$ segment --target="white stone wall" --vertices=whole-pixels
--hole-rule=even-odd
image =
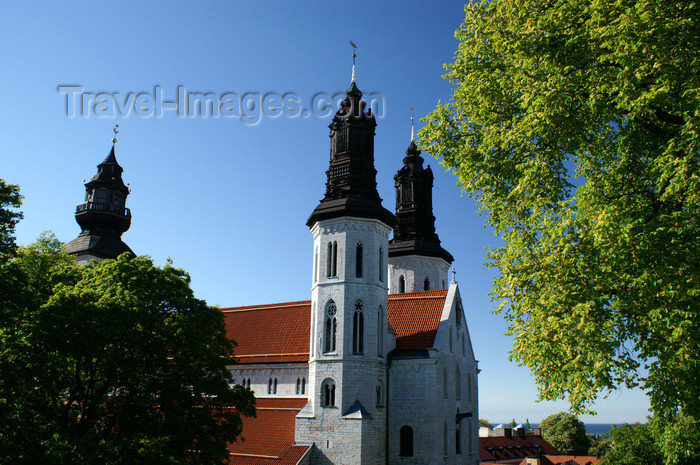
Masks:
[[[400,287],[399,284],[400,277],[403,276],[405,281],[405,292],[416,292],[425,291],[424,286],[425,278],[428,277],[430,285],[429,290],[443,289],[447,288],[449,284],[448,277],[448,272],[450,264],[442,258],[413,255],[408,256],[390,257],[389,262],[390,293],[394,294],[399,292]]]
[[[244,379],[251,379],[250,389],[254,391],[256,397],[308,397],[309,389],[309,369],[308,364],[296,363],[298,364],[287,363],[283,364],[230,365],[229,369],[234,379],[237,384],[242,384]],[[296,380],[306,378],[306,394],[296,393]],[[277,379],[277,394],[268,394],[268,384],[270,379]]]
[[[391,228],[378,220],[348,217],[318,221],[311,229],[314,240],[314,269],[312,275],[312,311],[309,371],[309,402],[296,419],[296,441],[300,444],[315,444],[315,462],[354,465],[372,465],[386,462],[386,400],[377,406],[377,384],[383,386],[382,398],[386,398],[387,375],[386,348],[389,343],[387,309],[388,305],[388,239]],[[325,352],[325,336],[326,308],[332,299],[337,309],[336,351]],[[353,353],[353,319],[358,299],[362,302],[364,325],[362,354]],[[323,381],[332,379],[336,386],[334,407],[324,407],[321,402]],[[336,276],[328,276],[328,242],[335,242],[337,251]],[[362,276],[356,276],[356,249],[358,243],[362,244]],[[359,401],[362,411],[350,410]]]
[[[318,450],[314,460],[315,464],[326,463],[354,465],[358,464],[367,465],[383,464],[386,460],[385,449],[385,440],[387,405],[386,390],[382,394],[382,402],[380,407],[376,402],[376,380],[381,380],[385,388],[387,382],[385,365],[369,362],[365,364],[354,363],[346,367],[338,374],[335,370],[334,364],[319,362],[315,364],[319,373],[317,377],[333,376],[339,388],[336,392],[336,407],[320,407],[312,414],[306,409],[297,415],[295,440],[296,444],[314,444]],[[365,412],[347,411],[359,399]],[[319,399],[322,395],[320,388],[312,393],[313,398]],[[352,382],[359,377],[365,378],[365,383]]]
[[[477,381],[478,367],[471,348],[466,321],[463,314],[458,319],[457,315],[462,306],[457,285],[453,283],[450,287],[433,348],[428,350],[428,358],[394,359],[389,370],[390,395],[388,436],[389,440],[389,464],[406,465],[436,463],[470,465],[478,463],[478,400]],[[412,427],[414,435],[414,455],[410,457],[400,457],[399,431],[404,424]],[[457,453],[456,440],[457,429],[456,414],[470,412],[472,416],[459,421],[460,429],[461,453]]]
[[[388,301],[387,286],[388,239],[391,228],[378,220],[346,217],[317,222],[311,229],[314,240],[314,252],[319,251],[319,258],[313,260],[319,268],[313,272],[310,359],[310,366],[317,361],[332,364],[318,370],[310,367],[310,382],[312,390],[319,390],[321,382],[328,377],[334,379],[342,377],[343,366],[357,362],[371,361],[382,364],[386,364],[386,355],[388,319],[387,314]],[[353,318],[355,304],[358,299],[363,302],[364,326],[364,346],[362,355],[352,354]],[[324,353],[326,309],[331,299],[337,307],[337,317],[336,352]],[[328,243],[333,241],[337,243],[337,276],[328,278],[327,267]],[[363,250],[363,277],[355,277],[355,247],[361,241]],[[381,338],[377,324],[377,316],[380,306],[382,310]],[[319,406],[318,401],[313,401],[311,407],[314,412]],[[344,383],[340,388],[344,388],[349,383]],[[383,347],[377,347],[381,340]]]

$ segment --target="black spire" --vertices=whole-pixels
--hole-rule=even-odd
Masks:
[[[395,222],[394,215],[383,207],[376,186],[376,170],[374,166],[374,139],[376,122],[370,108],[365,112],[366,102],[361,99],[362,93],[353,80],[338,111],[329,126],[331,139],[330,166],[327,172],[326,194],[308,219],[307,226],[311,227],[317,221],[336,217],[347,216],[379,219],[391,227]]]
[[[389,245],[389,257],[412,255],[439,257],[452,264],[453,260],[452,255],[440,246],[440,241],[435,230],[435,220],[432,209],[432,199],[433,175],[430,167],[423,169],[423,159],[414,141],[410,145],[406,151],[406,156],[403,160],[404,166],[395,174],[396,200],[396,212],[397,224],[394,229],[394,236]]]
[[[85,185],[86,189],[85,201],[77,205],[75,217],[82,230],[78,237],[66,245],[66,251],[77,256],[97,259],[115,258],[125,252],[134,253],[121,239],[121,235],[129,229],[131,221],[131,212],[125,205],[129,190],[122,180],[123,169],[116,160],[114,143],[106,159],[97,166],[99,172]]]

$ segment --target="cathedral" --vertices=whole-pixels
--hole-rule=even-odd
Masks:
[[[385,210],[378,195],[374,162],[375,117],[367,107],[354,79],[330,125],[331,148],[325,195],[306,221],[313,237],[311,300],[222,308],[229,337],[236,341],[238,363],[229,367],[236,382],[254,391],[257,402],[257,418],[244,418],[242,438],[230,445],[230,463],[252,465],[274,464],[413,465],[478,463],[478,372],[458,285],[448,272],[454,257],[440,245],[432,209],[433,176],[412,140],[395,178],[396,213]],[[83,231],[66,248],[81,261],[112,258],[130,250],[120,237],[130,226],[131,214],[125,203],[128,193],[113,149],[98,167],[98,172],[86,185],[86,200],[77,206],[76,219]]]

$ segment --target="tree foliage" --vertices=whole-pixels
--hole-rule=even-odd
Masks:
[[[696,417],[691,417],[680,413],[670,417],[669,415],[663,416],[659,415],[652,418],[650,423],[651,431],[656,439],[656,445],[663,455],[667,464],[672,465],[695,465],[700,463],[700,423]]]
[[[492,428],[492,426],[491,422],[486,419],[479,419],[478,422],[479,427],[483,427]]]
[[[679,414],[688,419],[700,418],[700,83],[700,2],[653,0],[590,1],[586,0],[496,0],[467,4],[465,21],[456,33],[460,48],[445,77],[453,84],[452,100],[435,108],[421,133],[424,147],[455,172],[463,189],[488,211],[488,221],[506,245],[490,251],[489,258],[499,271],[492,291],[515,339],[511,358],[532,370],[542,399],[567,398],[575,412],[586,412],[599,393],[605,395],[620,385],[631,387],[641,384],[647,390],[655,415],[669,426]]]
[[[575,416],[567,412],[561,412],[549,416],[542,421],[540,425],[542,437],[551,444],[564,455],[586,455],[591,445],[590,440],[586,433],[584,424]]]
[[[649,424],[640,424],[632,425],[626,424],[620,427],[613,427],[610,433],[610,438],[602,443],[602,448],[605,452],[600,462],[603,465],[663,465],[663,455],[659,449],[655,436],[652,432]]]
[[[2,179],[0,179],[0,259],[3,263],[7,261],[15,249],[14,233],[16,224],[22,217],[22,213],[16,210],[21,206],[21,196],[19,192],[19,186],[8,184]]]
[[[126,257],[80,266],[62,251],[62,244],[50,235],[42,235],[35,245],[20,248],[3,270],[14,276],[13,304],[3,306],[0,332],[0,463],[27,464],[202,464],[225,463],[229,457],[225,445],[241,435],[241,415],[255,415],[253,392],[234,384],[226,365],[234,363],[234,343],[227,339],[221,312],[193,296],[187,273],[171,266],[156,267],[148,257]]]

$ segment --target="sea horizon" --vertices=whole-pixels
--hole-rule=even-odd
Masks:
[[[597,436],[606,435],[610,429],[614,426],[621,426],[625,424],[632,424],[634,423],[620,422],[618,423],[584,423],[585,428],[587,434],[595,435]],[[530,429],[539,428],[540,423],[530,423]],[[504,422],[502,423],[498,423],[492,424],[492,428],[499,424],[507,425],[511,422]]]

